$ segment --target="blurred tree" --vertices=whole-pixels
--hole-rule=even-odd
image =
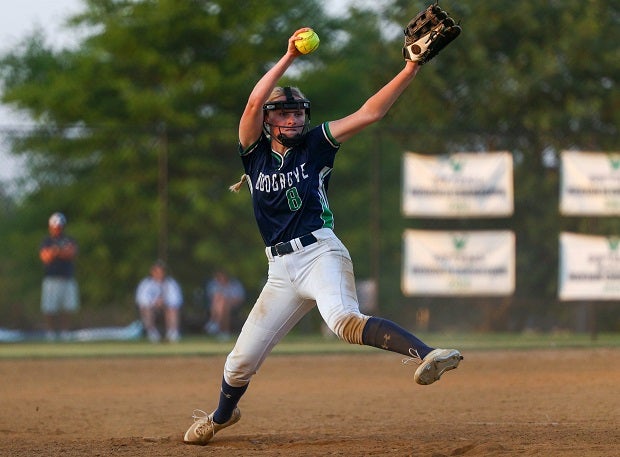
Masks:
[[[56,52],[46,47],[44,37],[36,34],[0,60],[3,102],[25,111],[38,123],[35,129],[12,136],[12,151],[27,158],[30,172],[23,184],[28,191],[10,211],[13,217],[0,220],[11,258],[0,259],[0,268],[12,275],[0,292],[0,304],[15,296],[35,304],[36,246],[50,212],[59,209],[68,213],[72,232],[82,243],[81,269],[87,302],[96,307],[129,299],[136,281],[156,255],[165,255],[184,284],[197,284],[216,264],[229,268],[257,289],[264,276],[264,260],[247,195],[230,195],[226,188],[243,171],[236,155],[236,126],[250,89],[268,66],[283,53],[287,37],[299,26],[310,25],[320,33],[321,48],[299,62],[282,83],[298,85],[312,101],[312,124],[339,117],[353,111],[401,67],[402,26],[429,2],[386,0],[368,10],[352,6],[345,17],[331,18],[324,14],[321,0],[303,2],[290,9],[275,1],[221,2],[89,0],[72,25],[88,33],[77,48]],[[557,262],[557,233],[563,229],[614,234],[620,233],[620,218],[561,218],[558,213],[558,154],[562,149],[619,150],[620,1],[614,0],[520,2],[462,0],[441,5],[463,24],[463,34],[419,73],[416,80],[383,121],[342,146],[331,183],[330,203],[335,212],[336,227],[353,254],[358,278],[380,275],[382,311],[404,312],[400,305],[401,232],[405,227],[514,229],[517,235],[517,293],[513,300],[536,304],[527,314],[556,304]],[[401,153],[406,150],[438,155],[460,151],[509,150],[515,157],[515,213],[512,218],[487,220],[406,220],[400,216]]]
[[[37,124],[32,130],[12,135],[12,151],[28,158],[29,172],[26,180],[29,190],[20,206],[39,217],[34,221],[20,216],[16,243],[29,252],[19,257],[14,285],[1,295],[22,296],[35,307],[38,300],[38,288],[32,287],[37,270],[30,269],[38,243],[38,234],[44,237],[47,218],[52,211],[61,210],[68,214],[70,231],[81,243],[79,269],[85,305],[105,307],[110,303],[131,301],[135,284],[157,256],[167,258],[174,272],[189,287],[199,287],[214,268],[226,267],[253,286],[264,276],[260,238],[252,220],[250,200],[228,193],[228,187],[243,171],[237,152],[237,122],[252,84],[263,74],[268,64],[286,50],[286,41],[292,31],[308,22],[320,30],[335,30],[335,21],[325,15],[317,1],[306,1],[291,9],[283,9],[279,1],[246,1],[241,9],[236,1],[205,2],[168,0],[152,1],[87,0],[84,12],[71,20],[73,26],[87,33],[77,48],[56,51],[47,47],[43,36],[34,34],[0,60],[4,102],[26,112]]]
[[[391,114],[390,137],[399,143],[402,149],[431,154],[441,154],[462,151],[508,150],[513,153],[515,161],[515,212],[512,218],[501,220],[411,220],[408,225],[436,228],[509,228],[517,233],[517,290],[514,300],[528,314],[543,314],[557,305],[557,235],[560,230],[577,230],[587,227],[586,233],[620,234],[620,218],[560,218],[558,211],[558,163],[560,150],[569,149],[618,151],[620,134],[620,58],[620,2],[571,0],[543,2],[529,1],[508,4],[501,0],[490,0],[485,2],[465,1],[441,4],[462,24],[463,34],[420,72],[412,90],[406,93]],[[408,2],[397,0],[382,10],[395,25],[424,7],[424,2]]]

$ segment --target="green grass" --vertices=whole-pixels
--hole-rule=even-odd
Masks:
[[[4,343],[0,344],[0,359],[81,357],[166,356],[225,356],[232,348],[235,341],[221,342],[202,336],[189,336],[177,344],[162,344],[154,345],[145,341],[76,342],[55,343],[35,342]],[[594,339],[589,334],[555,333],[525,334],[491,333],[480,334],[472,333],[429,333],[417,335],[431,346],[448,347],[456,347],[463,351],[472,350],[524,350],[547,349],[581,349],[607,347],[620,348],[620,333],[610,333],[598,334]],[[289,335],[274,350],[274,354],[304,354],[373,353],[372,349],[357,345],[350,345],[335,339],[326,339],[319,336],[305,336]]]

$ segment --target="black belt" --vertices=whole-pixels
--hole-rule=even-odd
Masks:
[[[291,240],[291,241],[280,243],[270,247],[271,254],[274,256],[281,256],[289,254],[295,251],[293,243],[291,243],[295,240]],[[300,242],[302,247],[305,247],[315,243],[319,240],[311,233],[298,238],[299,242]]]

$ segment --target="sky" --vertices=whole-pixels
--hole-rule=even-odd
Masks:
[[[20,1],[3,2],[0,18],[0,50],[5,51],[16,44],[37,27],[41,27],[51,39],[52,43],[61,45],[70,41],[70,35],[62,30],[62,21],[82,9],[83,0],[18,0]]]
[[[82,10],[82,0],[19,0],[3,2],[0,14],[0,52],[5,52],[15,46],[37,28],[41,28],[49,39],[49,43],[55,46],[62,47],[71,44],[72,36],[68,32],[64,31],[62,26],[63,20]],[[0,181],[13,177],[19,173],[20,165],[19,161],[9,157],[0,144]],[[13,113],[5,106],[0,105],[0,126],[9,126],[18,124],[24,120]]]
[[[0,12],[0,52],[5,52],[13,48],[27,36],[37,29],[42,29],[50,45],[60,48],[70,46],[76,38],[63,27],[63,20],[83,10],[83,0],[17,0],[2,2],[2,8]],[[20,163],[7,155],[0,143],[0,181],[19,175]],[[345,10],[346,5],[352,3],[367,5],[373,2],[373,0],[325,0],[331,14],[337,14]],[[17,125],[25,121],[11,111],[7,107],[0,104],[0,126],[8,126]]]

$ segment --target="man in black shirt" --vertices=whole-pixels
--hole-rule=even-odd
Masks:
[[[54,340],[58,335],[62,339],[66,340],[70,338],[69,327],[69,314],[77,312],[79,308],[79,295],[78,286],[75,276],[75,270],[74,261],[78,252],[78,246],[74,239],[64,234],[64,228],[66,224],[66,218],[62,213],[56,212],[49,219],[48,227],[49,235],[42,241],[39,252],[39,256],[44,266],[44,277],[42,285],[41,310],[46,319],[47,339]]]

